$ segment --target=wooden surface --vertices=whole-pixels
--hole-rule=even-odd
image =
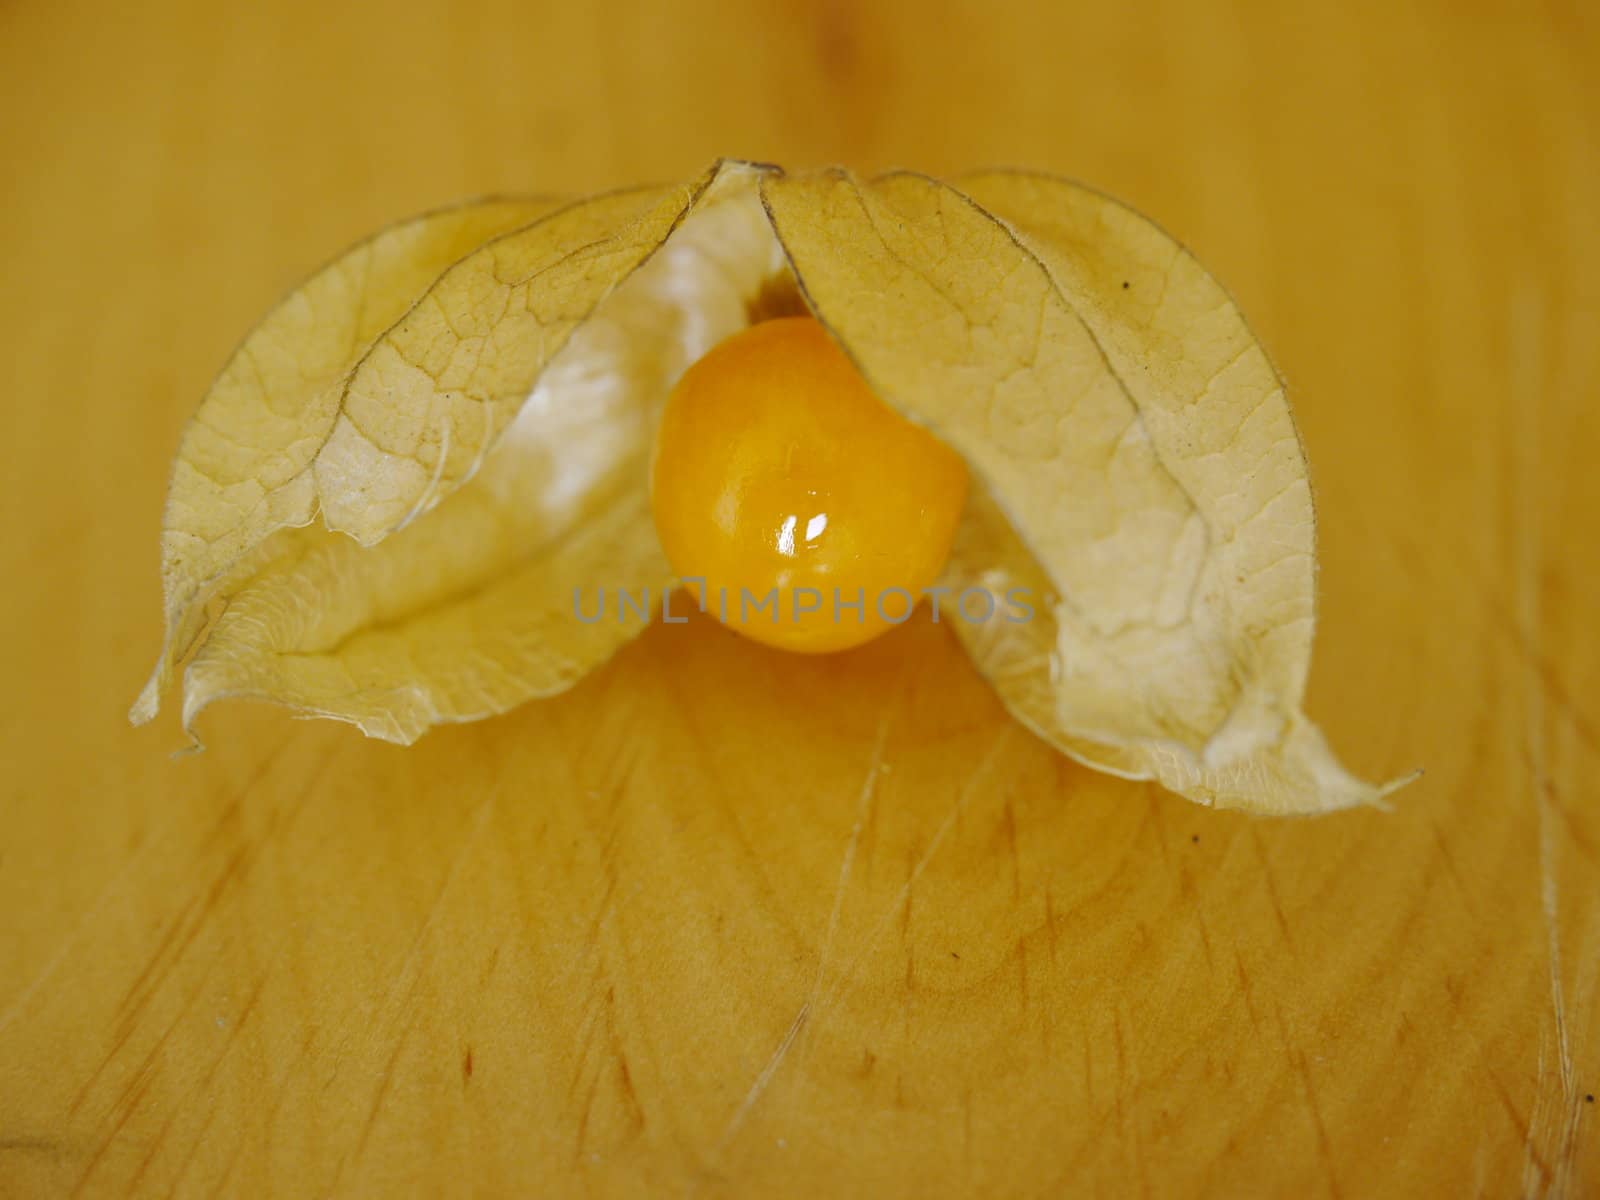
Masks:
[[[15,0],[0,7],[0,322],[6,351],[4,821],[0,828],[0,1195],[1600,1195],[1600,818],[1599,568],[1600,44],[1589,6],[1354,3],[1304,17],[1291,5],[774,4],[124,5]],[[700,623],[653,632],[569,696],[399,749],[246,705],[207,714],[208,753],[177,761],[174,719],[135,732],[123,716],[158,648],[157,528],[168,463],[182,422],[238,337],[284,288],[350,240],[388,220],[471,192],[585,189],[689,174],[720,153],[874,167],[1023,163],[1089,178],[1162,219],[1232,288],[1291,380],[1322,517],[1322,619],[1309,706],[1356,767],[1375,777],[1428,767],[1394,811],[1279,824],[1216,814],[1067,764],[1010,723],[943,628],[915,625],[860,653],[823,662],[784,658]]]

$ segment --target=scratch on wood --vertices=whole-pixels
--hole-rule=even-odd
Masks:
[[[1045,928],[1047,935],[1047,954],[1053,975],[1057,965],[1057,950],[1058,932],[1056,928],[1056,918],[1051,887],[1047,882],[1044,892],[1045,920]]]
[[[63,1143],[53,1139],[41,1137],[8,1136],[0,1138],[0,1153],[32,1154],[54,1159],[63,1157],[65,1148]]]
[[[1012,898],[1014,904],[1021,901],[1021,868],[1016,823],[1012,798],[1008,796],[1003,807],[1002,820],[1002,827],[1008,850],[1012,871]]]
[[[1531,669],[1546,697],[1554,703],[1555,709],[1566,725],[1574,731],[1585,748],[1594,753],[1600,753],[1600,729],[1563,683],[1555,665],[1531,640],[1526,629],[1506,608],[1495,592],[1495,584],[1465,563],[1456,565],[1472,580],[1474,592],[1483,598],[1494,629],[1506,638],[1527,667]]]
[[[769,1084],[809,1017],[810,1007],[809,1001],[802,1006],[774,1052],[757,1076],[718,1141],[715,1150],[719,1154],[730,1143]]]
[[[574,1162],[581,1161],[587,1140],[589,1123],[600,1080],[600,1073],[598,1069],[591,1077],[584,1098],[576,1128],[573,1153]]]
[[[635,1127],[642,1127],[645,1121],[645,1114],[632,1078],[631,1070],[618,1042],[615,1046],[615,1061],[618,1073],[619,1092]]]
[[[232,1051],[241,1031],[253,1014],[272,968],[261,976],[237,1019],[231,1023],[228,1035],[221,1050],[212,1061],[195,1090],[194,1095],[210,1097],[211,1085],[217,1071]],[[211,1124],[217,1113],[218,1105],[212,1102],[206,1106],[206,1113],[187,1152],[174,1177],[173,1190],[175,1194],[181,1189],[182,1182],[201,1147],[205,1145]],[[301,1057],[305,1054],[307,1046],[302,1046]],[[174,1108],[174,1117],[180,1109]]]
[[[383,1103],[393,1080],[395,1068],[412,1032],[418,1012],[415,1006],[408,1005],[410,1017],[395,1040],[385,1063],[355,1147],[355,1159],[360,1160],[383,1107]]]
[[[134,1107],[138,1095],[142,1095],[157,1073],[158,1063],[171,1037],[185,1021],[204,992],[210,975],[212,965],[208,964],[200,979],[189,992],[176,1013],[135,1070],[131,1081],[111,1107],[112,1112]],[[154,1144],[159,1147],[160,1139],[159,1134]],[[128,1190],[132,1191],[131,1183]]]
[[[1254,1003],[1250,980],[1239,950],[1235,945],[1235,958],[1237,974],[1240,985],[1240,990],[1252,1028],[1260,1030],[1260,1019]]]
[[[1250,828],[1253,845],[1262,867],[1262,875],[1284,944],[1292,953],[1294,949],[1292,937],[1280,897],[1259,831],[1253,824]]]
[[[608,1015],[607,999],[614,994],[614,986],[608,985],[603,992],[600,987],[607,977],[603,960],[597,950],[592,976],[588,988],[590,1000],[584,1007],[584,1014],[575,1038],[577,1049],[572,1074],[566,1090],[567,1101],[575,1100],[586,1078],[593,1046],[598,1036],[601,1021]],[[595,945],[592,939],[586,944]]]
[[[1541,476],[1539,415],[1542,366],[1539,354],[1544,302],[1536,286],[1525,279],[1513,293],[1508,325],[1510,332],[1508,414],[1511,453],[1508,486],[1517,529],[1514,569],[1519,620],[1529,652],[1524,656],[1524,734],[1539,841],[1540,897],[1546,936],[1556,1078],[1545,1079],[1544,1036],[1540,1037],[1539,1090],[1530,1119],[1526,1149],[1531,1162],[1537,1140],[1553,1142],[1551,1193],[1565,1195],[1577,1148],[1580,1102],[1565,1011],[1559,922],[1558,849],[1549,779],[1543,682],[1536,666],[1543,656],[1543,615],[1539,574],[1544,562],[1538,502],[1533,490]]]
[[[603,1003],[589,1006],[600,1014],[587,1022],[577,1063],[568,1091],[570,1100],[582,1081],[602,1024],[610,1056],[597,1058],[592,1071],[587,1074],[588,1085],[584,1095],[574,1146],[574,1160],[580,1162],[587,1147],[587,1131],[603,1074],[608,1064],[615,1069],[617,1094],[634,1134],[644,1127],[646,1117],[633,1083],[631,1071],[617,1026],[615,985],[608,985],[604,992]],[[598,987],[604,971],[597,962],[594,987]]]
[[[239,885],[263,854],[270,837],[291,823],[308,802],[313,790],[307,787],[289,809],[270,809],[263,834],[252,842],[237,845],[202,896],[191,897],[171,923],[155,951],[118,1006],[122,1017],[118,1040],[75,1095],[68,1114],[76,1112],[137,1027],[143,1009],[157,990],[157,985],[186,954],[217,909],[224,894]],[[247,794],[261,781],[291,739],[285,739],[253,772],[213,824],[202,844],[205,852],[219,843],[224,833],[234,822]],[[320,776],[330,761],[343,751],[345,743],[337,743],[320,756],[311,772],[313,778]],[[186,1011],[198,995],[198,987],[183,1005]]]
[[[1476,912],[1473,896],[1457,866],[1445,838],[1444,833],[1437,820],[1430,820],[1429,825],[1439,859],[1470,912]]]
[[[881,775],[891,716],[887,711],[879,726],[866,773],[858,795],[853,822],[842,859],[833,902],[819,953],[816,974],[811,991],[813,998],[819,993],[823,983],[827,963],[837,931],[851,874]]]
[[[101,1138],[97,1147],[73,1189],[71,1196],[76,1197],[82,1194],[95,1170],[137,1107],[140,1100],[153,1083],[153,1075],[142,1082],[109,1131]]]
[[[281,1080],[266,1108],[260,1123],[264,1138],[270,1139],[279,1112],[292,1084],[302,1078],[303,1066],[309,1055],[312,1040],[309,1036],[301,1040],[295,1059],[284,1068]],[[219,1196],[227,1195],[226,1185],[246,1149],[244,1139],[238,1138],[218,1180],[214,1194]],[[342,1152],[335,1163],[332,1179],[337,1181],[343,1169],[345,1156]],[[196,1149],[204,1142],[203,1136],[196,1142]],[[187,1161],[184,1172],[179,1174],[179,1182],[187,1169]]]
[[[815,976],[799,1011],[774,1052],[756,1078],[720,1136],[715,1149],[718,1154],[731,1142],[793,1045],[822,989],[828,961],[837,931],[852,870],[881,774],[893,709],[886,709],[878,728],[869,761],[857,799],[852,827],[846,841],[831,909],[819,950]]]
[[[1126,1060],[1120,1014],[1117,1010],[1112,1012],[1117,1085],[1114,1095],[1114,1106],[1119,1125],[1123,1119],[1123,1093],[1126,1087]]]
[[[830,1005],[847,980],[854,975],[856,967],[870,954],[896,917],[907,909],[915,886],[970,800],[999,759],[1001,749],[1009,740],[1010,726],[1001,729],[995,740],[961,788],[949,811],[908,873],[908,877],[897,895],[871,929],[865,941],[822,997],[820,1007]]]
[[[121,890],[138,865],[153,846],[160,844],[179,823],[181,817],[175,813],[162,827],[158,833],[142,841],[114,876],[100,892],[40,972],[0,1014],[0,1033],[5,1030],[67,959],[86,929],[93,928],[105,907]],[[286,738],[266,755],[241,787],[241,794],[259,782],[293,739]]]
[[[1337,1160],[1320,1110],[1320,1106],[1304,1051],[1296,1049],[1293,1058],[1304,1088],[1307,1103],[1313,1122],[1331,1194],[1337,1200],[1342,1194],[1338,1182],[1336,1170]]]
[[[407,1043],[419,1013],[413,1002],[422,980],[420,965],[427,939],[449,894],[469,855],[484,832],[494,811],[499,789],[498,781],[489,788],[473,815],[469,828],[455,852],[402,964],[385,996],[384,1006],[391,1008],[402,987],[409,980],[406,996],[400,1007],[404,1023],[390,1051],[355,1148],[353,1159],[359,1161],[375,1126],[401,1053]],[[334,1187],[338,1186],[340,1174],[335,1174]]]
[[[962,787],[951,807],[910,872],[898,894],[871,929],[866,940],[824,991],[815,1006],[808,1000],[802,1007],[767,1063],[757,1077],[716,1144],[714,1153],[720,1154],[731,1141],[766,1088],[798,1035],[809,1019],[813,1009],[824,1010],[831,1003],[862,961],[876,946],[880,938],[907,902],[918,879],[931,861],[981,780],[985,779],[999,757],[1000,749],[1010,740],[1008,726],[1002,728],[987,752]]]
[[[1571,809],[1562,799],[1553,777],[1547,777],[1542,783],[1541,790],[1547,804],[1548,813],[1560,819],[1567,845],[1582,856],[1593,867],[1600,868],[1600,848],[1579,824]]]
[[[1027,947],[1027,941],[1025,936],[1017,938],[1015,950],[1018,966],[1018,982],[1020,1011],[1024,1016],[1028,1010],[1030,1001]]]
[[[970,1178],[973,1144],[973,1098],[970,1086],[963,1090],[963,1160]]]
[[[234,850],[203,898],[192,898],[169,925],[167,932],[118,1008],[122,1018],[119,1034],[108,1051],[78,1090],[68,1108],[68,1117],[76,1114],[138,1027],[140,1015],[158,984],[185,955],[216,908],[217,902],[231,880],[241,877],[246,867],[260,852],[251,853],[242,845]],[[199,994],[196,988],[180,1011],[180,1018]],[[157,1052],[171,1032],[170,1026],[155,1045]]]
[[[168,923],[155,947],[125,993],[117,1008],[120,1015],[136,1007],[135,1000],[145,990],[145,986],[155,972],[158,965],[164,962],[180,931],[189,927],[189,918],[201,901],[198,896],[192,896],[184,903],[174,918]]]
[[[1545,1084],[1547,1030],[1541,1030],[1539,1044],[1536,1073],[1537,1085],[1532,1112],[1524,1132],[1525,1151],[1521,1183],[1521,1194],[1528,1197],[1538,1196],[1541,1184],[1549,1181],[1553,1173],[1542,1157],[1537,1146],[1539,1139],[1537,1129],[1549,1094]]]
[[[1215,966],[1211,942],[1199,898],[1189,867],[1185,865],[1180,868],[1180,894],[1187,908],[1193,914],[1201,942],[1209,973],[1215,974]]]
[[[125,1194],[136,1195],[141,1181],[164,1144],[177,1118],[184,1110],[184,1105],[173,1105],[135,1172],[125,1185]],[[212,1073],[237,1036],[238,1028],[251,1015],[266,978],[264,974],[256,983],[239,1018],[228,1032],[223,1048],[197,1093],[206,1097]],[[203,986],[195,989],[194,996],[168,1029],[141,1069],[141,1073],[148,1069],[157,1052],[190,1009],[193,1000],[203,991]]]

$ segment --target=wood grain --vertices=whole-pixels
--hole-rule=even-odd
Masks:
[[[1313,15],[1289,5],[634,4],[40,4],[0,5],[0,322],[6,345],[4,818],[0,865],[0,1195],[1589,1195],[1600,1193],[1600,802],[1599,477],[1600,39],[1586,6],[1354,2]],[[1230,285],[1289,378],[1312,459],[1322,524],[1322,619],[1310,710],[1369,777],[1428,767],[1394,811],[1282,824],[1221,815],[1069,765],[1010,723],[943,628],[918,623],[859,653],[820,662],[766,653],[702,621],[654,631],[570,695],[400,750],[266,710],[223,706],[207,717],[208,753],[174,762],[175,723],[131,731],[123,716],[158,646],[157,526],[179,426],[238,337],[282,290],[345,243],[393,218],[472,192],[588,188],[688,175],[718,154],[933,170],[1012,161],[1089,178],[1159,217]]]

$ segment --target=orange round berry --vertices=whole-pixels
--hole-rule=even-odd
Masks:
[[[680,578],[705,581],[690,588],[716,618],[757,641],[798,652],[827,652],[859,645],[903,621],[946,562],[965,499],[968,475],[962,459],[933,435],[896,414],[873,393],[850,360],[818,322],[808,316],[759,323],[718,344],[685,373],[666,403],[655,445],[651,482],[654,519],[666,555]]]

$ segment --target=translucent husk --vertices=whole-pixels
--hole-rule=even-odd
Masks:
[[[221,696],[251,696],[356,724],[369,735],[407,743],[438,723],[476,719],[569,686],[643,628],[639,622],[574,620],[572,595],[587,587],[660,589],[672,580],[648,519],[647,454],[657,410],[679,374],[709,347],[752,321],[803,302],[832,333],[883,399],[936,433],[968,460],[976,485],[945,580],[954,588],[1030,594],[1033,620],[952,623],[978,666],[1017,718],[1071,756],[1104,771],[1158,782],[1200,803],[1271,813],[1312,812],[1377,801],[1388,791],[1347,774],[1301,711],[1314,619],[1315,523],[1305,461],[1280,379],[1228,296],[1166,233],[1115,201],[1066,180],[997,171],[946,183],[904,172],[864,181],[838,170],[793,176],[773,167],[725,161],[691,184],[613,193],[575,202],[485,201],[395,226],[336,260],[273,311],[226,367],[182,440],[162,534],[167,632],[160,662],[131,715],[147,721],[184,655],[184,725]]]

